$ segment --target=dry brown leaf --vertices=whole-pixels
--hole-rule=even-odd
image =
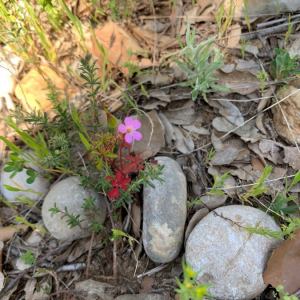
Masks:
[[[142,134],[143,138],[139,141],[134,141],[134,144],[132,146],[132,151],[137,152],[135,153],[140,153],[143,159],[147,159],[151,157],[156,155],[159,150],[165,145],[164,134],[164,127],[155,110],[153,110],[148,113],[138,117],[137,119],[141,122],[142,126],[139,130]]]
[[[175,137],[175,145],[178,151],[185,154],[191,153],[194,149],[194,144],[193,140],[189,134],[184,130],[176,126],[173,126]]]
[[[235,25],[231,26],[230,31],[228,38],[228,42],[227,46],[231,48],[236,48],[240,40],[241,36],[241,27],[237,22]]]
[[[244,123],[244,119],[239,109],[232,103],[228,101],[217,100],[219,101],[211,101],[210,100],[209,105],[218,109],[220,114],[230,122],[235,125],[238,126]]]
[[[140,60],[138,58],[136,54],[130,55],[129,51],[136,53],[144,53],[144,51],[137,42],[131,34],[127,32],[121,27],[116,23],[109,21],[101,28],[95,28],[95,34],[100,45],[102,45],[105,51],[108,51],[108,60],[111,68],[116,68],[120,69],[126,76],[129,72],[128,68],[124,67],[124,64],[129,61],[137,66],[146,68],[152,66],[151,60],[144,59],[144,66],[139,65]],[[103,56],[98,48],[95,39],[91,33],[90,38],[92,42],[92,47],[88,46],[89,50],[98,60],[97,64],[101,69],[103,64]]]
[[[212,121],[213,126],[217,131],[226,133],[230,131],[235,130],[232,132],[240,136],[242,140],[247,141],[251,141],[249,142],[253,143],[260,140],[265,137],[265,136],[259,133],[257,128],[250,124],[249,122],[242,126],[238,128],[233,124],[223,117],[217,117]]]
[[[251,157],[251,165],[253,170],[256,171],[264,171],[264,165],[259,158],[255,157],[252,154]]]
[[[1,227],[0,230],[0,241],[6,242],[7,241],[11,239],[15,233],[16,232],[21,233],[25,232],[28,228],[28,226],[23,224],[19,225],[17,225],[13,227],[8,226],[6,227]]]
[[[279,142],[275,142],[270,140],[262,139],[259,143],[259,148],[258,150],[254,144],[249,144],[249,148],[259,155],[261,155],[266,158],[272,161],[276,164],[279,163],[279,164],[286,163],[295,170],[299,170],[300,168],[300,154],[297,148],[295,147],[291,147],[285,146]],[[283,161],[281,155],[279,152],[281,147],[284,151],[284,156]]]
[[[216,72],[215,76],[213,77],[218,78],[217,83],[218,84],[230,88],[231,90],[227,92],[218,92],[218,94],[224,96],[233,93],[238,93],[242,95],[246,95],[260,89],[260,82],[255,76],[248,72],[247,71],[241,72],[234,70],[234,71],[228,74],[225,73],[221,71]]]
[[[140,205],[137,204],[139,203],[134,202],[132,206],[132,217],[133,221],[132,228],[136,238],[139,238],[141,234],[140,235],[141,225],[141,209]]]
[[[142,290],[141,288],[139,292],[140,294],[147,293],[152,289],[152,285],[154,281],[154,279],[152,277],[148,276],[144,276],[142,279],[141,284],[143,288]]]
[[[262,69],[260,67],[255,61],[251,60],[245,60],[239,59],[237,60],[236,61],[237,65],[236,66],[236,70],[241,72],[246,71],[247,71],[254,75],[255,76],[257,76],[258,72]]]
[[[178,125],[189,125],[193,123],[195,121],[196,117],[194,108],[188,108],[184,109],[172,111],[167,110],[163,112],[165,116],[169,121],[170,123]]]
[[[109,289],[116,288],[115,287],[107,283],[98,282],[91,279],[80,282],[76,282],[75,285],[75,290],[81,294],[85,297],[88,297],[92,295],[98,295],[101,299],[106,300],[111,300],[114,298],[105,290]]]
[[[46,89],[48,85],[47,83],[39,72],[33,69],[31,69],[20,82],[17,86],[15,90],[16,97],[18,98],[25,109],[29,111],[35,110],[49,111],[52,106],[52,102],[48,98],[49,90]],[[51,68],[47,66],[40,66],[45,78],[49,78],[56,87],[59,92],[61,92],[60,99],[65,98],[69,99],[78,93],[70,85],[65,79],[61,77]]]
[[[167,146],[171,147],[172,145],[172,140],[175,140],[174,130],[172,125],[169,121],[161,111],[159,111],[158,115],[164,127],[165,131],[165,138]]]
[[[265,158],[271,161],[275,164],[283,164],[283,161],[280,153],[278,152],[281,151],[280,147],[276,146],[273,141],[262,139],[259,143],[259,148]]]
[[[299,93],[300,78],[291,82],[283,89],[278,92],[278,96],[279,100],[289,97],[285,101],[281,102],[279,108],[279,105],[274,106],[273,111],[272,109],[275,128],[280,137],[281,137],[288,143],[293,145],[295,144],[294,137],[296,142],[300,144],[300,117],[299,119],[300,111],[300,91]],[[283,115],[283,112],[287,119],[289,127]]]
[[[211,165],[219,165],[217,166],[223,165],[227,165],[234,161],[238,156],[240,151],[237,149],[233,147],[226,147],[221,150],[217,151],[216,152],[213,156],[212,158]]]
[[[273,253],[268,263],[267,269],[264,271],[263,277],[265,284],[271,284],[274,288],[281,284],[284,288],[284,292],[287,292],[291,295],[300,289],[300,274],[299,270],[300,260],[300,228],[294,232],[295,238],[293,239],[289,238],[280,245]]]

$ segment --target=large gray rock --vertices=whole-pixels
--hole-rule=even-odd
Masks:
[[[4,168],[8,166],[4,164],[1,166],[0,183],[0,190],[2,195],[10,202],[17,202],[16,198],[22,199],[26,197],[30,198],[32,201],[36,201],[42,198],[46,195],[49,189],[50,184],[48,180],[44,177],[40,175],[35,180],[32,184],[29,184],[25,181],[30,177],[26,173],[27,169],[24,168],[23,171],[19,172],[11,179],[10,177],[12,173],[4,172]],[[5,188],[4,185],[8,185],[16,188],[20,188],[20,186],[25,190],[30,189],[38,193],[36,193],[21,191],[10,191]],[[28,166],[37,172],[43,175],[44,171],[42,169],[32,164],[28,164]],[[15,185],[14,183],[15,182],[19,185]]]
[[[52,212],[48,210],[53,208],[55,203],[57,208],[63,211],[66,206],[69,213],[76,215],[74,216],[80,215],[80,220],[85,219],[81,223],[81,227],[84,228],[88,227],[91,223],[91,219],[85,215],[84,210],[82,207],[84,203],[84,199],[91,197],[96,198],[95,203],[97,207],[96,221],[102,224],[105,220],[106,216],[106,205],[103,196],[92,190],[86,190],[79,185],[80,181],[78,177],[73,176],[63,180],[56,184],[49,192],[45,198],[42,209],[42,215],[44,224],[49,232],[57,239],[62,240],[67,240],[81,231],[80,227],[76,226],[71,229],[67,222],[67,217],[60,219],[64,215],[60,213],[55,214],[51,217]]]
[[[143,195],[144,201],[143,212],[144,216],[143,223],[143,242],[145,250],[150,259],[158,263],[164,263],[169,262],[176,258],[181,249],[183,241],[183,237],[187,211],[187,189],[186,178],[177,162],[168,157],[155,157],[159,164],[165,166],[161,177],[164,181],[162,184],[156,180],[152,182],[155,186],[155,189],[147,185],[144,189]]]
[[[300,0],[248,0],[248,12],[249,18],[257,18],[261,16],[270,15],[276,15],[279,7],[281,13],[286,12],[294,12],[300,9]],[[234,12],[234,17],[239,18],[245,15],[244,10],[245,12],[244,5],[244,0],[236,0],[234,2],[236,6]],[[225,0],[225,11],[227,12],[230,4],[230,0]],[[221,0],[214,0],[214,3],[218,4],[222,2]]]
[[[236,205],[219,208],[209,214],[201,220],[188,237],[186,249],[186,259],[190,264],[192,269],[196,271],[202,270],[197,280],[198,283],[211,283],[215,284],[208,291],[218,299],[245,300],[252,299],[261,294],[266,287],[263,281],[263,273],[272,252],[282,241],[272,238],[269,239],[261,235],[248,233],[242,227],[247,225],[254,227],[259,223],[261,227],[267,228],[273,231],[280,231],[281,229],[272,218],[259,210],[248,206]]]
[[[129,294],[121,295],[115,298],[115,300],[168,300],[169,297],[168,296],[163,294],[150,293],[147,293],[143,294]]]

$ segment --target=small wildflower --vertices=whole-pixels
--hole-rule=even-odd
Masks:
[[[206,288],[204,287],[197,287],[196,290],[196,294],[197,298],[200,298],[204,296],[206,292]]]
[[[113,180],[111,181],[111,185],[113,188],[108,194],[108,195],[110,198],[118,198],[119,196],[119,190],[120,188],[126,191],[127,191],[129,187],[127,185],[131,180],[132,179],[128,178],[123,179],[124,176],[123,176],[122,172],[118,171],[116,175],[116,179],[112,178],[114,177],[108,176],[104,179],[107,180]]]
[[[191,283],[187,282],[189,283],[186,283],[186,288],[189,289],[192,287]]]
[[[137,120],[134,120],[130,117],[126,117],[125,120],[125,126],[124,124],[120,124],[118,128],[119,132],[125,134],[125,141],[128,143],[132,143],[133,139],[137,140],[137,141],[141,140],[142,136],[141,132],[135,131],[141,127],[141,123]]]
[[[194,271],[188,267],[187,268],[187,274],[189,277],[193,277],[195,275],[195,271]]]

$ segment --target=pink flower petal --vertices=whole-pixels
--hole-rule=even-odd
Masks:
[[[133,121],[134,120],[130,117],[126,117],[124,121],[126,127],[129,128],[127,127],[132,127]]]
[[[126,133],[127,131],[126,126],[124,124],[120,124],[118,127],[118,131],[122,133]]]
[[[125,141],[128,143],[132,143],[133,139],[132,134],[127,133],[125,136]]]
[[[140,132],[136,131],[135,131],[131,133],[134,139],[138,141],[140,141],[142,138],[142,134]]]
[[[140,121],[136,120],[133,120],[132,124],[132,128],[135,130],[139,129],[141,126],[141,125]]]

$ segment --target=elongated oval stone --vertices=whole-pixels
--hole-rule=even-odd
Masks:
[[[143,215],[143,242],[146,253],[152,261],[159,263],[166,263],[171,261],[177,257],[181,249],[183,242],[184,229],[187,211],[187,186],[186,179],[178,163],[169,157],[155,157],[159,165],[164,165],[163,174],[161,177],[164,181],[163,184],[156,180],[152,181],[156,188],[153,188],[148,185],[144,188],[143,195],[144,200]]]

